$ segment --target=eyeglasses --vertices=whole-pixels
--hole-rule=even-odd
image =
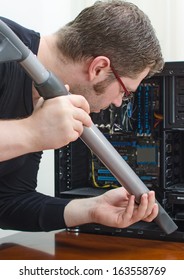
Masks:
[[[129,100],[133,97],[133,93],[127,90],[123,82],[118,74],[112,65],[111,64],[111,69],[115,77],[122,87],[123,89],[122,96],[122,100],[125,101]]]

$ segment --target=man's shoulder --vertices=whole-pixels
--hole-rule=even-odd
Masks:
[[[20,38],[23,43],[31,49],[33,48],[33,52],[36,52],[37,50],[40,39],[40,33],[35,31],[31,29],[29,29],[14,21],[10,19],[4,17],[0,17],[0,21],[1,20],[9,26],[16,35]]]

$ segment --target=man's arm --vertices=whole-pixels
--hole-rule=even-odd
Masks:
[[[84,97],[76,95],[69,95],[51,99],[44,101],[41,97],[32,115],[24,119],[14,120],[0,120],[0,161],[8,160],[8,159],[28,153],[33,152],[50,149],[56,149],[68,144],[68,143],[76,140],[80,136],[83,131],[83,125],[87,126],[91,126],[91,120],[89,116],[89,106]]]
[[[157,216],[158,212],[158,206],[155,202],[155,195],[153,191],[151,191],[147,194],[143,194],[139,206],[135,202],[135,197],[131,195],[122,187],[112,190],[108,191],[104,194],[97,197],[81,199],[76,199],[69,202],[65,208],[64,215],[65,222],[68,227],[76,226],[87,223],[97,223],[108,226],[113,227],[122,228],[127,227],[136,222],[142,220],[150,222]]]

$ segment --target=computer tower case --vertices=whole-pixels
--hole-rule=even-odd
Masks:
[[[184,62],[166,62],[162,72],[142,81],[134,95],[134,97],[122,103],[122,106],[117,108],[113,106],[99,113],[90,114],[94,123],[101,131],[123,158],[130,166],[150,190],[154,190],[156,194],[156,198],[172,218],[178,226],[178,230],[172,234],[168,235],[161,231],[154,222],[150,223],[140,222],[124,229],[111,228],[94,224],[90,224],[77,227],[68,230],[88,232],[92,233],[165,240],[184,241],[184,134]],[[55,151],[55,196],[60,197],[70,198],[89,197],[99,195],[110,189],[119,187],[120,185],[116,179],[110,172],[79,138],[78,140],[66,146]]]

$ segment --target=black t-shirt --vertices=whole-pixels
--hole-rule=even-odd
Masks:
[[[28,154],[9,160],[0,163],[0,228],[9,229],[33,231],[45,231],[59,229],[65,227],[63,216],[64,207],[69,201],[59,198],[55,198],[36,192],[37,180],[37,176],[42,152]],[[10,119],[21,118],[29,116],[33,112],[32,93],[32,81],[19,63],[14,61],[12,62],[0,63],[0,119]],[[5,22],[34,54],[37,54],[40,40],[40,36],[37,32],[25,28],[10,20],[0,17],[1,20]]]

